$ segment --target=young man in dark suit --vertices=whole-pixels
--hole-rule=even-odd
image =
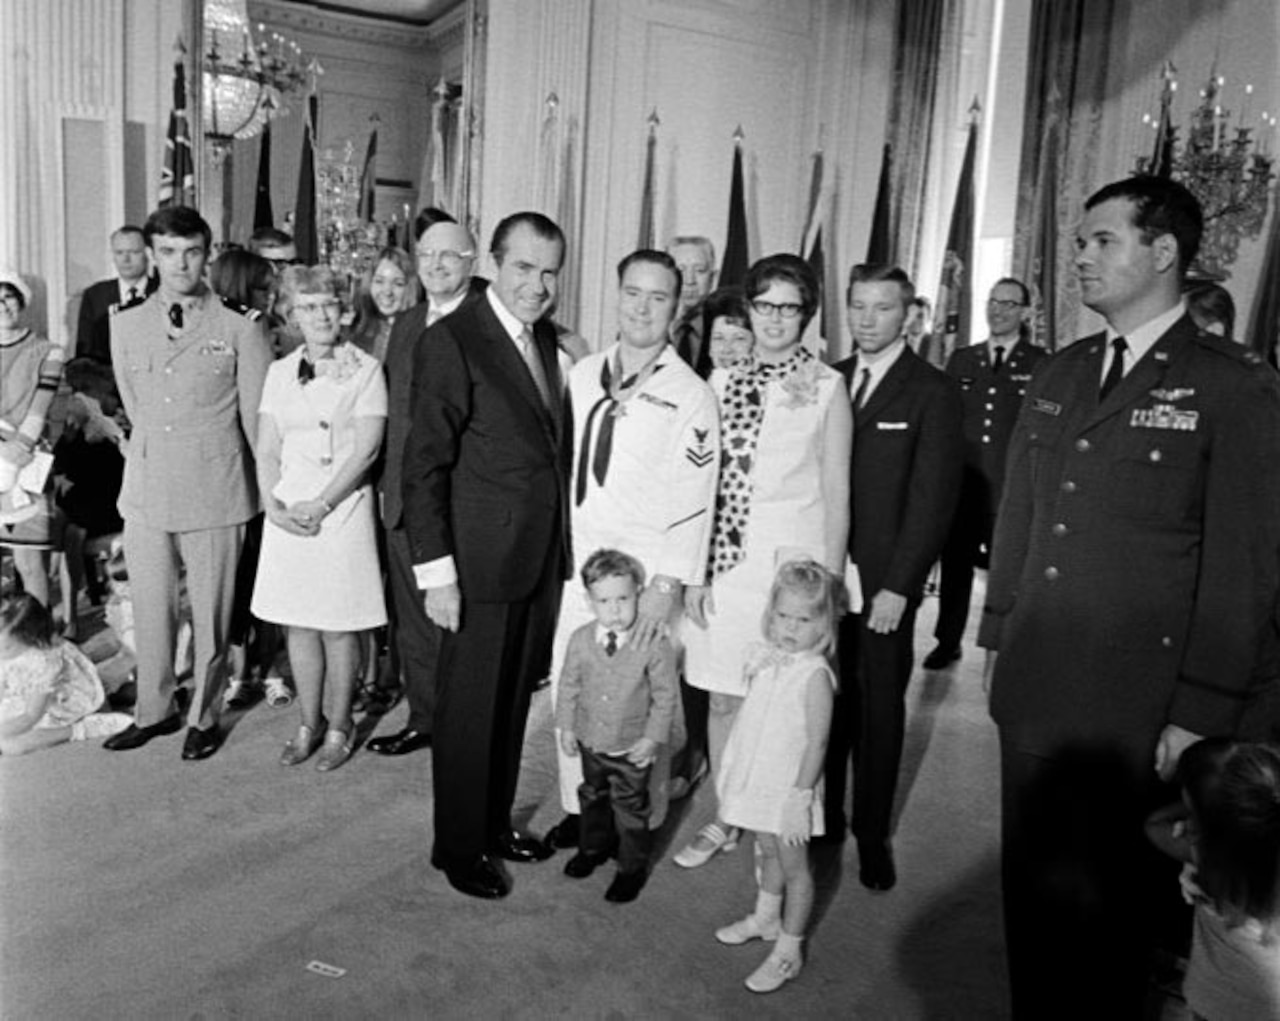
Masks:
[[[514,832],[510,820],[530,695],[549,669],[553,634],[568,559],[566,410],[554,328],[545,315],[555,301],[564,253],[564,236],[554,223],[538,213],[517,213],[498,224],[490,250],[496,273],[484,297],[433,325],[415,354],[411,421],[403,468],[404,513],[417,582],[424,591],[426,614],[442,629],[433,748],[435,843],[432,860],[455,888],[474,897],[497,898],[508,894],[511,882],[499,860],[538,861],[552,853],[541,842]]]
[[[1280,392],[1275,372],[1250,350],[1200,331],[1186,313],[1180,283],[1198,251],[1203,221],[1198,200],[1171,179],[1134,178],[1104,187],[1090,198],[1075,241],[1082,302],[1106,318],[1107,329],[1063,349],[1036,371],[1011,443],[979,644],[990,649],[992,711],[1001,739],[1003,890],[1014,1017],[1141,1016],[1152,948],[1174,949],[1189,920],[1179,910],[1176,874],[1145,841],[1142,822],[1149,810],[1178,798],[1170,779],[1183,749],[1203,736],[1232,734],[1250,696],[1272,629],[1280,535]]]
[[[857,351],[853,357],[836,365],[848,381],[854,412],[849,553],[860,580],[861,611],[847,616],[840,628],[841,689],[836,702],[826,764],[827,832],[833,836],[843,831],[847,768],[852,752],[854,783],[851,829],[858,842],[861,882],[871,890],[886,891],[897,882],[890,840],[893,805],[904,735],[906,690],[913,668],[913,628],[926,577],[946,538],[959,493],[962,458],[961,403],[956,383],[911,351],[904,332],[915,288],[902,269],[885,265],[856,265],[851,272],[847,298],[849,324]]]
[[[159,287],[159,277],[150,273],[143,229],[133,225],[124,225],[111,235],[111,251],[118,276],[97,282],[84,289],[79,312],[75,348],[76,356],[88,356],[106,364],[111,364],[109,320],[114,311],[127,309],[141,303]]]
[[[1029,289],[1016,278],[1004,278],[994,283],[985,308],[990,335],[983,343],[955,349],[945,369],[959,384],[964,412],[964,469],[959,503],[941,559],[938,616],[934,633],[938,645],[923,661],[924,668],[938,671],[959,659],[972,590],[975,568],[987,569],[995,519],[1002,487],[1007,447],[1032,373],[1048,354],[1023,337],[1030,301]]]

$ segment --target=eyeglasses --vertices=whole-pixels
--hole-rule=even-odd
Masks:
[[[336,299],[317,303],[295,303],[292,307],[294,312],[299,315],[312,316],[323,314],[330,315],[339,313],[343,304]]]
[[[432,263],[438,258],[443,265],[451,269],[457,269],[465,259],[470,259],[475,255],[474,251],[459,252],[452,250],[437,250],[416,248],[415,253],[418,260]]]
[[[1025,306],[1021,301],[1005,300],[990,298],[987,303],[989,307],[1005,311],[1011,311]]]
[[[801,313],[803,306],[796,303],[785,303],[777,304],[761,300],[754,300],[750,303],[753,310],[762,317],[771,318],[776,314],[783,319],[794,319]]]

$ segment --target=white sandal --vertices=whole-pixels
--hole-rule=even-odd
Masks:
[[[674,860],[677,865],[686,868],[693,868],[703,865],[718,853],[726,853],[736,848],[740,834],[736,827],[723,827],[716,822],[712,822],[703,827],[691,842],[675,855]]]

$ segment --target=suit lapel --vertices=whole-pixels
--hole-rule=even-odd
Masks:
[[[476,304],[484,325],[488,348],[501,376],[509,382],[521,400],[537,420],[545,437],[554,450],[558,450],[557,423],[544,405],[528,368],[514,342],[488,303]],[[546,349],[548,324],[540,322],[534,326],[534,340],[539,352],[553,397],[559,393],[559,372],[552,352],[550,370]],[[548,341],[554,350],[554,338]]]

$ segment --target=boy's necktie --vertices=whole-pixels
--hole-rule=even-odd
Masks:
[[[606,633],[605,653],[609,656],[613,656],[617,651],[618,647],[617,636],[615,632],[611,630]]]

